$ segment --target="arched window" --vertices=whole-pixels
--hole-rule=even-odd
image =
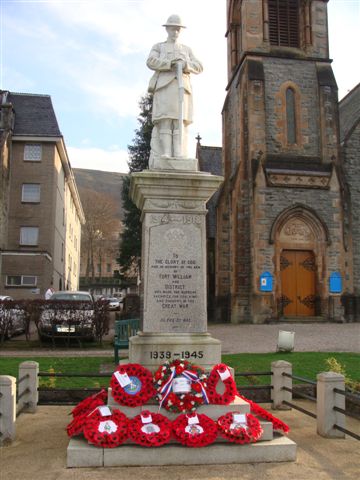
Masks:
[[[286,115],[287,137],[287,144],[296,144],[296,110],[295,93],[292,88],[286,88]]]
[[[272,45],[294,47],[300,47],[299,36],[299,0],[268,0],[269,30],[269,37],[271,46]]]

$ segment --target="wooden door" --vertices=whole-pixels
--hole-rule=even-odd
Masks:
[[[311,251],[289,250],[283,250],[280,257],[281,283],[282,292],[281,297],[282,310],[284,316],[311,316],[315,315],[315,295],[316,297],[315,281],[316,267],[314,253]]]

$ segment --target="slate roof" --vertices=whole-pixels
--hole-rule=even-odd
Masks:
[[[355,125],[359,122],[360,118],[360,83],[356,86],[340,101],[339,106],[340,133],[340,143],[343,143],[346,139]]]
[[[199,142],[197,145],[197,156],[199,163],[200,171],[204,171],[209,172],[214,175],[223,175],[222,154],[222,147],[201,146]],[[206,218],[207,228],[207,238],[215,238],[216,232],[216,208],[219,196],[219,189],[210,199],[207,204],[208,213]]]
[[[14,135],[52,137],[61,137],[62,135],[60,131],[50,96],[46,95],[19,93],[10,92],[7,98],[7,101],[12,104],[15,112],[15,116]]]

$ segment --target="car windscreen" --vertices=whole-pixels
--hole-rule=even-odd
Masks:
[[[89,295],[81,294],[70,294],[72,293],[66,294],[56,294],[56,293],[51,296],[51,300],[63,300],[67,301],[69,300],[80,301],[84,301],[91,302],[91,297],[87,296]]]

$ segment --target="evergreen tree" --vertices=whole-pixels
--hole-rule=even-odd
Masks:
[[[123,182],[122,195],[124,215],[123,229],[120,242],[120,252],[118,260],[120,267],[122,276],[130,273],[134,274],[138,272],[140,267],[141,251],[141,224],[140,217],[141,213],[129,197],[130,185],[130,176],[125,176]],[[152,100],[152,95],[146,95],[139,101],[140,111],[138,119],[139,127],[135,132],[135,136],[133,140],[133,144],[128,146],[129,158],[128,164],[130,173],[137,172],[147,169],[149,163],[151,134],[153,125],[151,120]]]

